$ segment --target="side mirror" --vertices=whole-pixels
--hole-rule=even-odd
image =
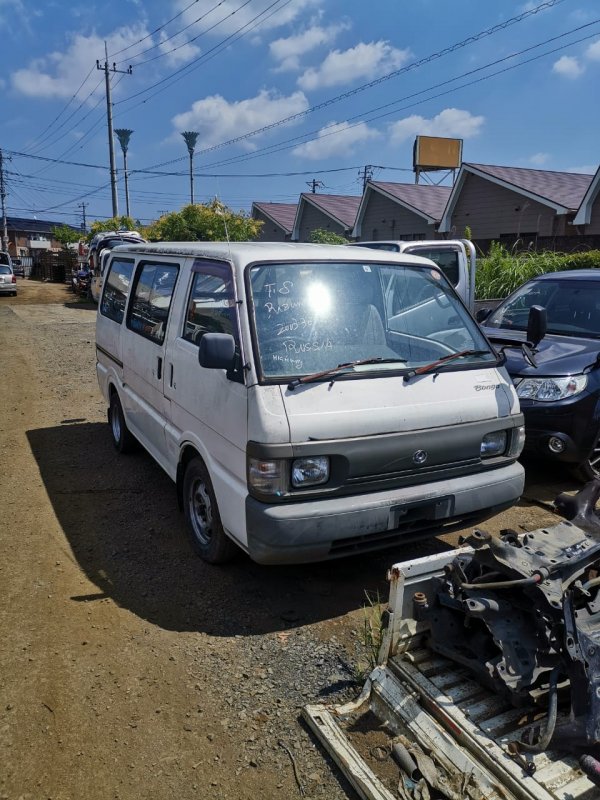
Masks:
[[[200,340],[198,356],[199,362],[202,367],[210,369],[221,369],[230,370],[234,368],[235,362],[235,340],[230,334],[218,333],[205,333]]]
[[[475,318],[478,323],[483,322],[491,314],[492,308],[481,308],[475,313]]]
[[[546,308],[538,305],[533,305],[530,309],[528,318],[527,335],[527,340],[534,348],[542,340],[546,333],[547,329],[547,313]]]

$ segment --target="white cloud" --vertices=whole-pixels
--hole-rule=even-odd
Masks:
[[[175,67],[187,62],[191,60],[201,52],[201,48],[195,44],[188,41],[185,33],[169,38],[169,36],[165,31],[161,31],[160,36],[159,51],[165,55],[165,62],[168,66]]]
[[[88,74],[91,66],[96,71],[94,61],[99,58],[102,64],[104,60],[104,39],[94,34],[87,36],[73,34],[68,45],[62,52],[56,51],[43,58],[32,61],[29,66],[11,73],[11,81],[14,88],[28,97],[65,98],[71,97],[78,89],[84,76]],[[118,29],[107,37],[109,60],[111,54],[136,43],[148,33],[144,25]],[[91,75],[89,82],[82,91],[90,91],[95,75]]]
[[[569,56],[563,56],[555,62],[552,67],[553,72],[573,80],[578,77],[583,73],[585,68],[581,65],[577,58]]]
[[[472,115],[469,111],[448,107],[432,118],[428,119],[418,115],[412,115],[393,123],[390,127],[390,137],[392,144],[399,144],[416,135],[424,135],[446,137],[470,138],[479,134],[485,121],[485,117]]]
[[[19,17],[19,23],[26,19],[26,15],[24,6],[22,0],[0,0],[0,28],[5,27],[9,27],[12,21],[14,26],[15,17]]]
[[[600,61],[600,38],[586,48],[585,55],[588,59],[596,61]]]
[[[408,59],[410,53],[408,49],[400,50],[383,41],[367,43],[360,43],[354,47],[345,51],[334,50],[330,52],[318,68],[311,68],[298,78],[298,85],[306,91],[349,83],[359,79],[372,79],[397,69]]]
[[[532,155],[529,159],[529,163],[537,166],[541,166],[545,164],[549,160],[550,156],[548,153],[543,152],[539,152]]]
[[[364,122],[352,126],[347,122],[338,123],[332,122],[319,131],[318,138],[300,145],[291,152],[295,155],[314,160],[329,158],[333,156],[346,156],[355,151],[357,145],[380,137],[380,133],[374,129],[370,128]]]
[[[189,110],[173,117],[172,124],[177,131],[191,130],[199,132],[198,149],[209,146],[259,128],[305,110],[310,106],[303,92],[296,92],[288,96],[282,96],[272,91],[262,90],[257,96],[236,102],[229,102],[220,95],[210,96],[195,102]],[[244,144],[247,149],[254,149],[259,134]]]
[[[598,168],[598,164],[587,164],[585,165],[580,165],[568,167],[565,171],[567,172],[591,175],[594,175]]]
[[[181,23],[181,27],[192,24],[188,31],[190,37],[212,28],[210,35],[222,38],[238,31],[242,33],[255,33],[278,28],[293,22],[306,10],[319,4],[322,0],[293,0],[280,9],[276,8],[273,13],[267,10],[269,4],[262,0],[253,0],[244,6],[237,0],[225,0],[217,5],[213,0],[198,0],[177,20],[177,24]],[[177,13],[190,4],[189,0],[175,0],[173,7]],[[262,11],[267,13],[255,20]],[[248,25],[243,31],[239,30]]]
[[[278,39],[270,43],[269,47],[272,57],[280,63],[277,71],[286,71],[299,69],[300,64],[299,60],[301,56],[322,45],[331,44],[339,33],[350,26],[346,23],[324,27],[315,25],[294,36]]]

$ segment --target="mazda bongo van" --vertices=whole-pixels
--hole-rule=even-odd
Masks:
[[[369,551],[478,522],[515,503],[523,490],[524,473],[517,461],[524,442],[523,421],[515,391],[500,360],[438,267],[426,258],[354,247],[282,243],[224,243],[137,244],[114,247],[108,264],[97,317],[97,378],[106,401],[113,444],[123,453],[139,442],[174,480],[194,548],[207,562],[224,562],[240,548],[260,563],[309,562]]]

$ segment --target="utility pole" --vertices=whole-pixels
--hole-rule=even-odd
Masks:
[[[8,251],[8,235],[7,228],[6,205],[6,196],[7,194],[6,189],[4,168],[3,161],[4,157],[1,148],[0,151],[0,196],[2,219],[2,250]]]
[[[107,110],[107,121],[109,145],[110,171],[111,180],[112,208],[114,217],[118,217],[118,201],[115,159],[113,135],[112,106],[110,76],[110,72],[126,74],[132,75],[132,66],[130,65],[127,70],[117,70],[115,61],[109,68],[107,45],[105,40],[105,61],[102,67],[98,59],[96,64],[98,70],[104,71],[105,75],[105,79]]]
[[[83,202],[79,204],[78,203],[78,208],[82,208],[82,229],[85,234],[87,232],[86,219],[86,207],[90,204]]]
[[[363,193],[365,189],[367,182],[372,179],[373,175],[373,165],[365,165],[364,169],[358,173],[359,178],[362,178],[363,186]]]
[[[324,187],[324,183],[313,178],[313,180],[305,183],[311,188],[311,193],[316,193],[317,188],[322,188]]]

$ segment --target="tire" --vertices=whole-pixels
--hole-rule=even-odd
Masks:
[[[205,465],[198,456],[190,461],[184,474],[183,489],[184,511],[191,543],[197,554],[205,561],[212,564],[226,563],[236,555],[238,548],[224,532],[220,517],[216,498],[210,477]]]
[[[580,464],[572,466],[571,471],[574,477],[583,483],[586,483],[595,478],[600,477],[600,436],[596,441],[592,450],[588,458],[583,461]]]
[[[121,404],[117,393],[113,392],[110,399],[110,405],[108,411],[108,420],[112,436],[113,443],[117,451],[122,454],[126,454],[134,451],[137,446],[137,442],[128,429],[125,420]]]

